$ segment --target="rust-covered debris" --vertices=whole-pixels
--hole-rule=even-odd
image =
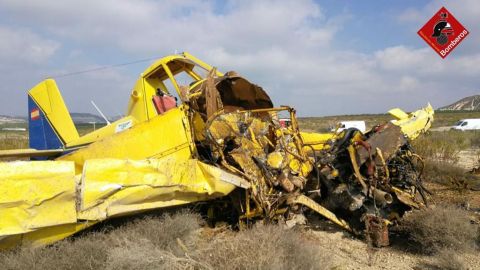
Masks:
[[[267,222],[287,221],[297,215],[309,212],[316,212],[347,230],[360,235],[367,229],[367,236],[378,246],[388,245],[388,225],[394,222],[410,209],[421,207],[427,202],[421,176],[423,166],[422,159],[413,152],[401,126],[390,123],[377,126],[365,133],[355,129],[349,129],[339,134],[331,134],[329,138],[320,143],[304,140],[296,119],[295,110],[289,107],[274,108],[270,99],[262,88],[233,73],[228,73],[224,76],[214,79],[215,90],[212,86],[212,79],[208,79],[194,91],[206,93],[190,100],[193,108],[200,112],[205,122],[204,130],[196,130],[195,133],[203,133],[202,139],[197,142],[202,154],[202,158],[246,179],[251,184],[250,188],[232,197],[231,206],[235,211],[241,223],[261,220]],[[290,116],[291,125],[287,127],[280,125],[278,115],[282,111]],[[211,113],[213,107],[217,112]]]

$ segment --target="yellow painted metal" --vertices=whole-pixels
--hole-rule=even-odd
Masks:
[[[282,153],[278,152],[271,152],[267,157],[267,164],[271,167],[277,169],[281,169],[283,166],[284,160],[284,156]]]
[[[103,159],[89,160],[85,165],[81,183],[81,201],[79,215],[79,219],[88,220],[103,220],[109,217],[125,215],[156,208],[185,204],[197,201],[211,199],[229,194],[237,186],[229,182],[228,177],[242,179],[226,173],[220,169],[193,159],[187,159],[181,160],[170,157],[166,158],[135,161],[115,159]]]
[[[191,60],[197,64],[201,67],[208,71],[210,71],[213,67],[199,59],[187,52],[183,52],[182,55],[186,58]],[[216,69],[216,74],[219,78],[220,77],[225,75],[221,72],[217,70]]]
[[[306,195],[299,195],[294,198],[291,202],[292,203],[301,204],[306,206],[315,211],[321,215],[335,223],[341,227],[348,231],[353,232],[353,231],[350,227],[346,221],[338,217],[332,212],[326,208],[322,206],[310,198],[305,196]]]
[[[80,138],[66,106],[54,79],[45,79],[29,91],[30,96],[45,114],[57,134],[60,137],[64,144]]]
[[[242,178],[210,165],[191,158],[195,148],[191,132],[188,107],[182,105],[152,119],[136,125],[128,130],[106,137],[76,151],[49,162],[0,163],[1,178],[0,183],[1,201],[0,220],[0,247],[7,247],[27,242],[31,245],[41,245],[50,243],[68,236],[108,217],[126,215],[151,209],[184,204],[225,196],[237,187],[249,188],[250,184]],[[22,208],[27,207],[28,211]]]
[[[143,122],[148,120],[149,118],[147,113],[147,109],[146,96],[144,92],[144,80],[142,77],[137,80],[131,93],[128,105],[126,114],[133,117],[139,122]]]
[[[166,94],[172,94],[167,88],[165,84],[168,79],[175,89],[169,89],[176,91],[179,96],[180,94],[179,86],[173,75],[183,72],[190,74],[192,68],[196,65],[211,69],[211,67],[188,54],[188,56],[183,54],[168,56],[158,60],[144,71],[133,87],[127,109],[127,116],[117,121],[111,125],[103,127],[92,133],[86,135],[81,138],[70,143],[66,146],[71,147],[88,144],[97,140],[116,133],[117,128],[116,124],[120,124],[130,122],[132,126],[149,120],[155,118],[158,114],[154,106],[152,99],[157,93],[157,88]],[[194,75],[193,80],[200,80],[203,79]]]
[[[140,122],[146,121],[156,116],[157,114],[152,101],[153,96],[156,94],[156,90],[159,89],[168,94],[175,94],[170,91],[176,91],[178,96],[182,97],[179,84],[174,76],[182,72],[184,72],[196,82],[188,87],[192,87],[204,79],[197,74],[193,72],[193,67],[198,66],[208,71],[214,68],[188,53],[185,52],[180,54],[167,56],[156,61],[142,73],[133,90],[127,111],[127,115],[130,115]],[[168,80],[173,85],[174,89],[167,89],[166,84]],[[216,71],[216,76],[223,76],[223,73]]]
[[[368,190],[368,187],[361,173],[360,174],[360,169],[357,160],[357,156],[356,151],[353,145],[349,145],[347,148],[351,161],[352,166],[354,170],[354,175],[355,173],[356,178],[362,186],[362,187],[364,190]]]
[[[196,81],[193,86],[203,80],[193,69],[195,64],[209,71],[213,68],[185,52],[184,54],[166,57],[157,61],[143,72],[132,91],[126,117],[108,126],[80,138],[71,129],[68,112],[53,80],[48,80],[30,92],[35,101],[45,105],[48,101],[54,105],[42,107],[46,114],[52,117],[52,124],[70,149],[80,146],[89,145],[62,157],[53,162],[17,163],[0,163],[1,178],[0,183],[0,248],[19,244],[42,245],[54,242],[110,217],[127,215],[151,209],[185,204],[225,196],[238,187],[251,189],[252,194],[257,194],[260,190],[254,185],[263,176],[251,158],[266,154],[263,149],[272,143],[264,136],[255,136],[268,128],[268,124],[252,117],[249,129],[250,137],[237,137],[235,142],[243,148],[230,154],[243,170],[243,172],[223,162],[224,168],[250,179],[251,183],[225,170],[201,162],[193,158],[196,151],[193,134],[200,140],[204,139],[203,129],[208,126],[210,134],[220,146],[223,139],[239,133],[238,121],[241,114],[249,115],[253,112],[269,112],[289,110],[293,126],[280,132],[279,136],[292,136],[293,142],[286,147],[290,149],[284,163],[301,176],[306,176],[313,168],[305,152],[305,145],[310,145],[315,149],[322,149],[328,140],[334,138],[335,134],[299,133],[294,110],[288,107],[272,108],[226,114],[220,111],[204,123],[200,116],[189,112],[187,105],[182,105],[158,116],[151,100],[158,90],[169,93],[166,84],[169,80],[180,96],[180,90],[174,76],[184,71]],[[409,137],[413,138],[430,126],[434,111],[430,106],[396,122]],[[293,203],[306,205],[345,228],[349,229],[348,225],[329,211],[308,198],[302,195],[295,198]],[[279,166],[280,157],[271,157],[270,163]],[[404,116],[398,111],[394,111],[395,116]],[[221,121],[212,121],[219,117]]]
[[[76,222],[75,196],[76,186],[74,175],[74,167],[72,162],[60,162],[48,161],[28,162],[18,161],[20,162],[0,163],[0,171],[2,175],[0,179],[0,236],[19,234],[33,231],[39,228],[66,224]]]
[[[193,133],[195,141],[203,141],[205,140],[205,136],[204,131],[206,127],[205,123],[200,114],[201,113],[195,112],[194,112],[191,120],[191,124],[193,127]]]
[[[27,233],[5,236],[0,236],[0,251],[13,248],[19,246],[38,247],[54,243],[72,235],[93,225],[97,222],[85,221],[81,221],[77,223],[66,224],[48,227],[39,228],[36,230]]]
[[[396,116],[401,116],[404,117],[397,120],[393,120],[392,123],[400,127],[402,131],[408,138],[412,140],[422,133],[426,132],[431,126],[433,121],[434,111],[431,105],[429,104],[424,108],[416,111],[409,114],[405,117],[406,113],[404,114],[399,113],[400,109],[396,109],[392,110],[395,117]]]
[[[397,119],[402,120],[400,119],[405,119],[409,117],[408,114],[399,108],[395,108],[390,110],[389,109],[388,113],[393,116]]]
[[[134,126],[137,122],[136,118],[131,116],[127,116],[116,121],[108,125],[94,131],[83,136],[78,139],[67,144],[67,148],[74,148],[79,146],[83,146],[94,142],[113,134],[122,132]]]
[[[4,176],[0,182],[0,249],[12,247],[21,244],[32,246],[44,245],[58,241],[109,217],[127,215],[152,209],[179,205],[226,196],[237,187],[249,188],[249,183],[237,176],[226,172],[219,168],[206,164],[194,159],[166,157],[161,159],[138,160],[110,159],[93,159],[86,162],[82,174],[74,176],[73,162],[59,161],[0,163],[0,168]]]
[[[417,209],[424,205],[419,202],[416,202],[415,200],[415,196],[404,191],[396,187],[392,187],[392,189],[395,193],[398,199],[404,203],[405,204]]]
[[[326,148],[327,147],[326,142],[336,137],[335,133],[320,133],[304,132],[300,132],[300,135],[305,145],[309,145],[310,146],[315,150],[321,150]],[[310,148],[310,147],[308,147],[304,149],[309,152]]]
[[[213,67],[186,52],[176,55],[171,55],[157,60],[144,71],[136,82],[132,90],[125,117],[113,123],[81,137],[79,136],[66,106],[60,93],[55,81],[51,79],[44,80],[29,91],[29,94],[40,108],[44,111],[50,123],[63,142],[66,148],[70,149],[86,145],[103,138],[118,132],[118,125],[123,124],[128,122],[130,126],[150,120],[158,115],[153,103],[152,99],[159,89],[167,94],[172,94],[166,86],[167,79],[174,86],[174,90],[181,96],[178,82],[176,81],[175,76],[182,72],[193,78],[195,83],[188,87],[193,87],[204,79],[199,74],[194,72],[193,67],[198,66],[209,72]],[[216,76],[223,76],[223,73],[216,71]]]
[[[178,83],[176,81],[173,74],[172,73],[170,69],[167,65],[168,64],[163,63],[162,66],[164,70],[174,87],[177,92],[178,95],[181,96],[181,94]]]
[[[77,174],[82,172],[83,165],[88,159],[107,158],[132,159],[158,158],[169,155],[182,159],[190,158],[195,147],[191,136],[190,127],[187,114],[187,108],[184,106],[173,109],[146,122],[141,123],[126,131],[109,136],[75,152],[62,156],[57,160],[69,160],[75,162]]]
[[[301,170],[302,162],[297,159],[293,158],[289,160],[289,167],[291,171],[295,173],[299,173]]]
[[[28,149],[16,149],[12,150],[0,150],[0,158],[13,157],[23,157],[42,156],[55,156],[60,154],[64,152],[62,149],[44,150]]]

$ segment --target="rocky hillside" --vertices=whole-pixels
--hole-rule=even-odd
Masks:
[[[457,111],[462,110],[473,111],[480,110],[480,95],[473,95],[475,96],[466,97],[462,99],[457,101],[454,103],[444,107],[443,107],[438,110],[445,111]]]

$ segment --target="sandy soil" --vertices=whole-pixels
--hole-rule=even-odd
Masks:
[[[370,269],[434,269],[435,261],[435,257],[414,254],[407,251],[398,243],[393,242],[390,247],[382,248],[369,248],[366,243],[358,239],[353,238],[346,233],[337,230],[331,231],[313,229],[306,232],[313,240],[317,242],[320,249],[325,250],[325,253],[332,254],[333,260],[333,269],[359,269],[357,270]],[[478,259],[478,254],[463,254],[462,258],[469,269],[480,269],[480,259]]]
[[[470,170],[479,165],[480,161],[480,150],[478,149],[470,149],[466,150],[460,151],[458,165],[459,165],[468,170]]]

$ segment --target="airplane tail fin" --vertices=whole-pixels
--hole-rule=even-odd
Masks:
[[[79,138],[79,135],[62,97],[54,79],[46,79],[30,90],[28,94],[29,140],[30,148],[41,150],[64,148],[67,143]]]

